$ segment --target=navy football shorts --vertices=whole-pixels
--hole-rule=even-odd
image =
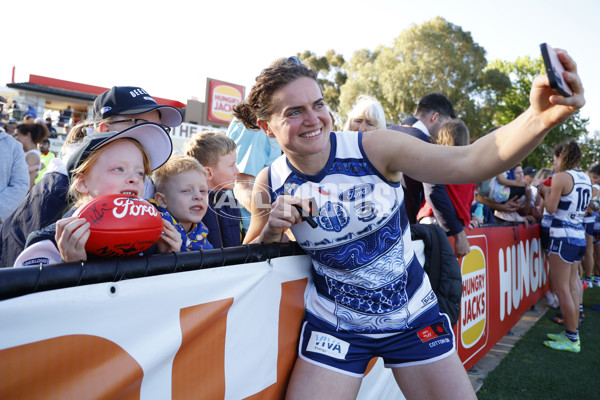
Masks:
[[[567,263],[572,263],[577,262],[581,260],[585,254],[586,250],[586,246],[573,245],[561,240],[557,239],[548,238],[547,243],[545,243],[543,247],[547,250],[549,254],[555,253],[559,255],[561,259]]]
[[[299,348],[299,356],[305,361],[339,373],[359,378],[363,377],[369,362],[374,357],[383,357],[385,367],[393,368],[417,365],[433,362],[451,355],[455,350],[455,344],[454,335],[448,317],[444,314],[440,314],[440,318],[434,323],[409,330],[388,335],[367,335],[335,331],[334,327],[325,323],[316,326],[305,319],[302,327]]]

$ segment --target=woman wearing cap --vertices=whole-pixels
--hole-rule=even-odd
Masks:
[[[54,264],[88,259],[85,246],[90,233],[90,224],[83,218],[71,216],[77,209],[97,197],[110,194],[120,194],[138,197],[143,193],[145,176],[166,162],[171,153],[172,145],[168,135],[158,124],[144,123],[119,132],[101,133],[87,136],[69,160],[68,167],[70,175],[70,192],[75,202],[72,210],[54,224],[41,231],[36,232],[28,238],[28,246],[17,258],[14,266],[24,266],[34,264]],[[167,221],[163,220],[164,228],[163,234],[157,243],[158,252],[178,252],[181,246],[181,237],[175,228]]]
[[[147,122],[158,123],[168,131],[182,122],[182,117],[178,110],[170,106],[160,105],[142,89],[137,87],[116,86],[97,97],[93,105],[94,114],[92,120],[81,123],[72,128],[61,150],[61,158],[54,159],[48,164],[47,172],[33,188],[24,200],[8,218],[2,228],[1,239],[2,239],[0,267],[7,267],[13,265],[16,258],[24,248],[26,239],[29,233],[42,229],[60,219],[68,208],[67,194],[69,183],[65,164],[69,156],[86,135],[101,132],[120,131],[136,124]],[[144,189],[144,198],[151,198],[154,193],[152,183],[147,178]]]
[[[407,399],[476,399],[475,394],[454,347],[454,337],[447,316],[440,314],[435,294],[412,248],[409,224],[404,210],[400,174],[404,172],[422,181],[454,184],[480,181],[509,168],[533,150],[551,128],[565,120],[584,104],[583,91],[573,60],[562,50],[558,55],[566,68],[565,78],[574,90],[574,96],[564,99],[551,89],[546,76],[537,77],[532,84],[530,108],[513,122],[468,146],[437,146],[394,131],[350,132],[330,132],[331,120],[314,72],[294,57],[273,64],[259,75],[247,99],[235,107],[235,115],[250,129],[261,128],[281,145],[284,155],[258,175],[254,188],[251,225],[245,240],[268,243],[285,241],[288,228],[313,261],[313,284],[309,289],[297,360],[288,387],[287,397],[291,399],[333,398],[355,399],[369,361],[374,357],[383,357]],[[313,210],[318,224],[314,229],[303,220],[310,212],[309,199],[315,197]]]

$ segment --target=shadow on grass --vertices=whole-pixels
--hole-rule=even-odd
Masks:
[[[550,308],[538,321],[516,344],[509,353],[501,362],[485,379],[477,394],[479,400],[501,399],[505,400],[538,399],[548,400],[557,399],[600,399],[600,390],[596,384],[600,375],[600,311],[590,310],[590,306],[600,304],[600,287],[595,287],[584,291],[584,313],[587,317],[580,328],[581,352],[577,354],[549,349],[543,345],[547,333],[561,333],[565,328],[552,322],[550,318],[555,315],[556,310]]]

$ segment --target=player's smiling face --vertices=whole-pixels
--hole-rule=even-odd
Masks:
[[[116,194],[131,195],[137,197],[143,196],[145,172],[143,156],[141,150],[132,142],[128,140],[118,140],[107,145],[100,149],[101,153],[93,164],[84,173],[79,175],[76,181],[76,189],[86,198],[95,198],[99,196],[110,194]]]
[[[265,131],[270,137],[275,137],[281,146],[288,152],[306,155],[317,153],[324,150],[328,143],[331,126],[331,119],[320,89],[317,83],[313,79],[306,77],[301,77],[274,92],[273,101],[276,105],[272,114],[266,125]]]

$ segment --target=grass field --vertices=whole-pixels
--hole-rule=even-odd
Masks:
[[[479,400],[501,399],[506,400],[537,399],[549,400],[578,399],[600,399],[600,388],[597,384],[600,377],[600,311],[590,310],[590,306],[600,304],[600,288],[596,287],[584,291],[584,311],[586,318],[580,327],[581,352],[577,354],[563,351],[551,350],[543,345],[547,332],[559,333],[565,328],[554,323],[550,319],[557,311],[549,308],[546,313],[516,344],[499,365],[485,379],[477,394]]]

